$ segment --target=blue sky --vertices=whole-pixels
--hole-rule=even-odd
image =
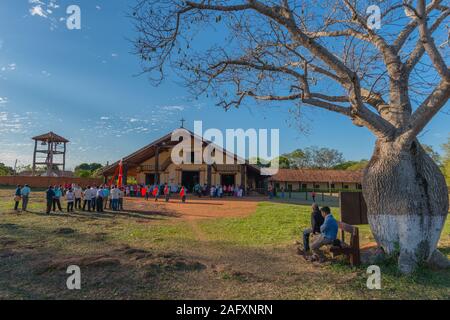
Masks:
[[[188,120],[186,127],[193,129],[193,120],[203,120],[203,128],[257,128],[280,128],[280,153],[288,152],[296,148],[314,145],[336,148],[343,152],[346,159],[370,158],[375,140],[368,130],[353,126],[349,120],[337,114],[319,110],[308,109],[302,121],[308,129],[308,133],[300,132],[290,110],[295,109],[294,105],[287,104],[267,106],[257,104],[226,112],[215,105],[215,101],[204,98],[197,100],[191,98],[178,79],[169,78],[159,87],[153,88],[145,76],[136,76],[141,71],[138,58],[131,54],[132,45],[128,39],[133,38],[134,31],[126,14],[132,1],[106,0],[30,0],[0,0],[0,161],[10,165],[18,158],[20,165],[31,164],[33,151],[32,136],[51,131],[58,133],[71,141],[68,147],[68,163],[71,168],[82,162],[110,162],[130,153],[179,126],[181,116]],[[447,138],[449,116],[441,113],[432,122],[421,137],[422,141],[433,146],[438,151]],[[68,30],[64,20],[66,8],[72,4],[79,5],[82,11],[82,30]],[[42,11],[29,12],[39,4]]]

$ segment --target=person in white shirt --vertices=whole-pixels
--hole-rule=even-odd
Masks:
[[[124,192],[123,188],[120,188],[119,191],[118,209],[119,211],[123,211],[123,204],[125,192]]]
[[[113,185],[111,192],[112,210],[114,211],[118,211],[119,207],[119,196],[120,190],[114,186]]]
[[[103,212],[103,190],[100,186],[99,188],[96,188],[96,200],[95,198],[96,204],[96,208],[97,212]]]
[[[75,199],[74,204],[75,209],[81,209],[81,202],[82,194],[82,190],[79,186],[75,184],[73,188],[74,198]]]
[[[96,203],[97,191],[98,191],[97,187],[93,186],[92,188],[91,186],[91,205],[92,211],[95,211],[96,209]]]
[[[85,211],[86,209],[86,204],[88,208],[88,211],[91,211],[91,206],[92,194],[91,187],[89,186],[84,190],[83,195],[83,206],[82,210]]]
[[[67,207],[67,212],[73,212],[74,210],[74,204],[75,196],[74,192],[71,187],[66,193],[66,197]]]

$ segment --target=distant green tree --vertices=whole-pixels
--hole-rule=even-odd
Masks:
[[[259,157],[255,157],[257,158],[250,158],[249,161],[252,164],[256,164],[256,166],[263,167],[269,167],[270,165],[270,161],[267,160]]]
[[[99,170],[103,167],[101,164],[97,163],[83,163],[75,167],[74,174],[75,176],[80,177],[86,178],[89,177],[95,177],[99,175]]]
[[[282,156],[287,158],[289,162],[291,168],[308,168],[327,169],[342,163],[345,161],[343,157],[342,153],[335,149],[331,149],[331,148],[311,146],[303,149],[297,149],[290,153],[283,154]]]
[[[450,186],[450,133],[448,137],[447,143],[443,144],[442,147],[444,151],[444,153],[442,161],[442,170],[446,179],[447,185]]]
[[[293,151],[292,152],[283,154],[282,157],[283,157],[287,158],[289,162],[290,168],[301,168],[308,167],[310,163],[309,154],[307,154],[301,149],[297,149]]]
[[[346,161],[344,162],[339,164],[333,167],[333,169],[340,170],[346,170],[350,167],[359,163],[358,161]]]
[[[104,167],[101,164],[97,163],[83,163],[75,167],[75,171],[80,170],[88,170],[92,172],[98,169]]]
[[[0,163],[0,176],[8,176],[13,174],[14,173],[14,169],[11,167],[7,166],[3,163]]]
[[[442,166],[442,158],[440,154],[434,150],[432,146],[430,145],[422,144],[422,146],[429,156],[435,161],[438,166]]]
[[[75,176],[77,177],[84,178],[88,178],[92,177],[92,172],[90,170],[86,170],[80,169],[75,171]]]
[[[367,166],[369,161],[364,159],[352,165],[347,168],[347,170],[361,170],[365,168]]]
[[[278,160],[278,164],[279,168],[284,169],[289,169],[290,167],[290,161],[287,157],[282,155],[275,159],[273,160]]]
[[[359,170],[364,169],[367,165],[369,160],[363,159],[359,161],[347,161],[337,165],[333,167],[333,169],[344,170]]]

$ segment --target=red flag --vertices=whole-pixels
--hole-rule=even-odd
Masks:
[[[122,187],[122,183],[123,171],[123,167],[122,160],[120,160],[119,165],[119,170],[117,184],[118,187]]]

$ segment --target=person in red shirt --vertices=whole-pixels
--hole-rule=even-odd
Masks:
[[[166,182],[164,189],[165,201],[168,202],[169,202],[170,192],[169,188],[167,183]]]
[[[153,189],[152,195],[155,197],[155,201],[158,201],[159,191],[159,189],[157,185],[155,185]]]
[[[180,192],[180,196],[181,198],[183,203],[184,203],[186,199],[186,195],[184,186],[182,186]]]
[[[147,192],[147,191],[146,187],[142,187],[141,189],[141,193],[142,197],[146,197],[145,196]]]

